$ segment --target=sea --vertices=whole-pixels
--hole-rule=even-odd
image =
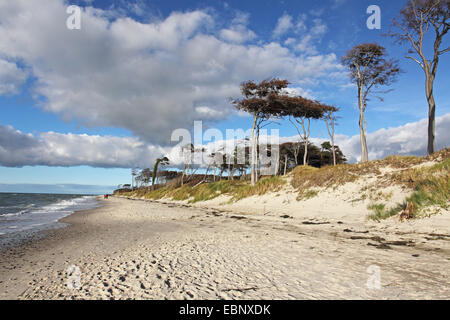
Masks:
[[[2,238],[23,232],[38,231],[63,226],[59,220],[77,211],[92,209],[101,206],[96,195],[57,194],[23,193],[0,193],[0,235]]]

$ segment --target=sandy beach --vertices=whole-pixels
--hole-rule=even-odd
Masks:
[[[405,224],[392,229],[378,225],[300,218],[295,219],[254,214],[238,214],[228,211],[204,208],[194,208],[184,205],[114,198],[104,201],[101,208],[78,212],[62,220],[68,227],[46,231],[45,237],[11,248],[2,250],[0,254],[0,299],[450,299],[450,256],[449,235],[407,230]],[[370,285],[374,269],[379,271],[380,287]],[[73,273],[74,268],[79,268],[78,285],[74,286]]]

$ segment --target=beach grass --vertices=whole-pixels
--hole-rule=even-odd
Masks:
[[[263,195],[270,192],[278,192],[286,182],[284,178],[277,176],[273,176],[271,177],[265,177],[261,179],[252,187],[248,181],[234,180],[223,180],[215,182],[203,183],[196,186],[192,186],[187,184],[180,187],[165,187],[155,190],[150,190],[130,192],[124,195],[136,197],[142,197],[149,199],[158,200],[164,198],[169,198],[176,201],[182,201],[186,200],[190,203],[194,203],[211,200],[222,195],[230,196],[232,201],[237,201],[249,197],[257,195]]]
[[[391,181],[400,184],[406,185],[414,191],[410,196],[406,197],[403,203],[397,204],[394,208],[386,209],[386,205],[376,204],[369,205],[369,209],[375,212],[368,218],[376,220],[384,219],[402,212],[406,207],[408,203],[411,205],[412,210],[411,214],[416,218],[428,213],[426,209],[432,207],[437,208],[448,209],[450,200],[450,158],[447,158],[431,166],[411,168],[390,174]]]

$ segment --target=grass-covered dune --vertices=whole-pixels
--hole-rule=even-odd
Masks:
[[[344,201],[338,197],[341,193],[353,194],[353,203],[358,203],[371,211],[369,219],[379,220],[397,215],[409,219],[438,212],[442,209],[447,210],[449,205],[450,197],[450,149],[448,148],[428,157],[400,156],[391,156],[384,159],[361,164],[347,164],[324,167],[319,169],[308,166],[299,166],[295,168],[286,176],[263,177],[255,186],[251,186],[249,181],[241,180],[223,180],[215,182],[192,183],[181,186],[174,184],[169,184],[154,190],[150,188],[142,188],[134,191],[117,193],[122,196],[158,200],[163,199],[196,203],[215,199],[221,196],[226,196],[229,204],[253,196],[265,196],[272,195],[276,197],[286,192],[295,193],[295,201],[300,202],[315,198],[324,193],[336,193],[336,201]],[[329,205],[334,206],[335,202]]]
[[[309,167],[298,167],[293,170],[292,185],[299,190],[299,200],[306,196],[318,188],[325,189],[333,188],[370,177],[375,178],[373,182],[365,184],[360,190],[362,200],[369,198],[374,201],[368,206],[374,213],[369,217],[376,220],[396,215],[408,210],[406,218],[416,217],[430,207],[448,209],[450,198],[450,149],[446,148],[430,157],[398,156],[391,156],[384,159],[361,164],[351,165],[347,164],[318,169]],[[383,189],[393,185],[397,185],[407,192],[412,192],[401,203],[389,204],[390,196],[383,194]]]

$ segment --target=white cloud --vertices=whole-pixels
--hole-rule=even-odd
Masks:
[[[41,133],[37,137],[33,135],[20,132],[9,126],[4,126],[0,125],[0,166],[18,167],[27,165],[64,166],[73,166],[86,165],[94,167],[102,167],[129,168],[137,166],[151,166],[156,158],[162,154],[167,153],[165,149],[147,144],[136,138],[130,137],[96,136],[91,136],[84,134],[63,134],[52,132]]]
[[[212,16],[205,11],[173,12],[167,18],[143,23],[127,17],[114,17],[114,13],[90,7],[82,10],[81,30],[68,30],[65,26],[66,13],[63,1],[49,0],[34,1],[20,0],[0,1],[0,56],[23,61],[36,79],[34,94],[45,97],[44,108],[68,120],[77,119],[82,125],[125,128],[144,141],[168,145],[172,129],[192,127],[193,120],[212,119],[211,113],[221,119],[234,112],[227,98],[239,96],[239,84],[247,79],[259,80],[275,75],[288,79],[292,82],[311,81],[326,77],[329,73],[339,70],[340,64],[334,54],[297,56],[292,51],[276,42],[256,44],[242,44],[245,38],[249,39],[249,30],[243,31],[246,25],[246,18],[242,15],[236,18],[228,29],[238,33],[222,32],[225,40],[217,37],[221,32],[217,30]],[[197,112],[197,107],[206,107],[217,112],[204,114]]]
[[[137,167],[151,167],[158,156],[165,155],[171,160],[171,165],[180,167],[183,159],[179,147],[163,148],[146,143],[139,139],[132,137],[92,136],[84,134],[63,134],[51,132],[42,133],[37,136],[20,132],[9,126],[0,126],[0,166],[18,167],[27,165],[68,166],[88,165],[95,167],[113,167],[124,168]],[[427,139],[427,118],[419,121],[392,128],[382,129],[367,135],[370,160],[383,158],[389,155],[425,155]],[[336,142],[350,162],[357,162],[360,158],[360,148],[359,135],[349,136],[336,134]],[[436,119],[437,143],[439,148],[450,147],[450,113]],[[203,158],[206,164],[208,154],[215,151],[221,151],[226,145],[229,150],[233,150],[233,140],[226,140],[222,138],[212,142],[202,144],[206,151]],[[329,138],[314,138],[310,140],[317,145],[329,140]],[[298,141],[298,136],[280,138],[281,143],[289,141]]]
[[[303,31],[305,31],[307,29],[306,25],[307,15],[305,14],[300,14],[297,21],[296,26],[296,30],[295,30],[297,33]]]
[[[316,47],[316,44],[321,42],[322,37],[327,31],[327,26],[322,20],[317,18],[313,20],[313,24],[309,31],[302,35],[302,36],[298,42],[295,46],[295,49],[300,52],[304,52],[312,55],[317,54],[318,51]]]
[[[215,110],[206,106],[200,106],[195,108],[195,110],[199,116],[205,119],[211,119],[224,118],[226,115],[222,112],[219,110]]]
[[[219,34],[221,39],[228,42],[240,44],[256,38],[256,34],[252,30],[248,29],[248,25],[249,15],[241,12],[238,12],[236,16],[232,21],[230,27],[226,29],[222,29]]]
[[[307,89],[304,89],[300,87],[292,87],[290,88],[285,89],[285,90],[286,93],[291,96],[301,96],[305,98],[312,99],[316,99],[314,96],[314,95],[311,90]]]
[[[256,35],[253,31],[249,30],[244,26],[240,25],[236,25],[238,26],[232,26],[231,28],[227,29],[222,29],[220,32],[220,36],[223,40],[234,43],[242,43],[253,39],[257,36]]]
[[[427,153],[427,133],[428,119],[423,119],[419,121],[408,123],[399,127],[385,128],[376,131],[366,135],[369,152],[369,160],[375,160],[382,159],[390,155],[412,155],[425,156]],[[361,158],[360,139],[359,135],[348,136],[337,133],[335,137],[336,143],[340,148],[350,163],[358,162]],[[439,150],[445,148],[450,147],[450,113],[436,118],[436,133],[437,147]],[[288,137],[280,137],[280,143],[299,141],[299,135]],[[323,138],[311,137],[310,141],[318,146],[325,141],[331,141],[328,137]]]
[[[310,31],[314,36],[321,36],[325,34],[327,30],[327,27],[324,22],[320,19],[314,19],[313,22],[313,26]]]
[[[285,14],[279,18],[277,22],[277,24],[273,32],[273,36],[275,37],[279,37],[287,32],[292,28],[294,27],[292,16],[289,15],[289,14]]]
[[[423,119],[419,121],[406,124],[402,126],[378,130],[367,135],[367,141],[369,152],[369,159],[373,160],[383,158],[389,155],[425,155],[427,148],[427,133],[428,119]],[[341,135],[336,137],[337,142],[350,161],[355,162],[360,160],[360,147],[359,134],[351,137]],[[450,147],[450,113],[436,119],[436,139],[438,149]]]
[[[13,94],[17,93],[22,85],[23,85],[27,78],[27,72],[21,69],[14,63],[4,60],[0,59],[0,95],[7,94]]]
[[[284,41],[284,45],[289,46],[296,43],[296,39],[291,37],[289,38]]]
[[[333,4],[332,8],[335,9],[338,7],[339,7],[347,2],[347,0],[333,0]]]
[[[310,27],[308,27],[307,20],[307,16],[304,14],[300,15],[294,29],[294,24],[287,22],[292,22],[292,18],[283,23],[280,23],[284,21],[283,17],[280,18],[279,23],[276,28],[273,35],[280,25],[280,31],[278,32],[284,31],[277,36],[289,32],[287,31],[292,30],[298,37],[289,37],[284,41],[284,45],[291,47],[298,52],[305,54],[313,55],[317,55],[318,51],[316,45],[321,42],[323,37],[328,30],[327,26],[322,19],[318,18],[313,18]],[[282,25],[286,28],[281,28]]]

